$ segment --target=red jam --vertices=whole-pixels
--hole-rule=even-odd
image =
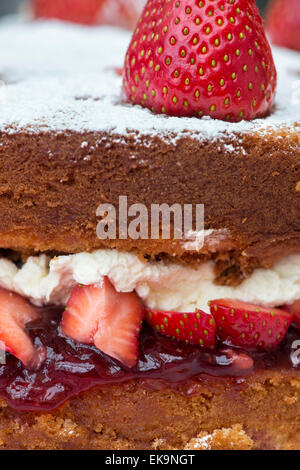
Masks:
[[[150,379],[174,387],[192,378],[198,380],[208,376],[223,377],[239,377],[250,374],[253,368],[242,370],[232,361],[230,355],[221,351],[205,352],[196,347],[180,343],[161,335],[145,324],[140,339],[140,353],[137,366],[133,369],[126,369],[116,361],[102,353],[93,346],[80,344],[64,337],[60,334],[59,325],[61,317],[61,310],[48,308],[43,310],[41,321],[29,324],[28,332],[36,345],[44,344],[47,348],[47,359],[41,368],[37,371],[26,370],[19,361],[8,353],[6,364],[0,366],[0,396],[6,400],[11,407],[20,411],[46,411],[56,409],[70,398],[93,387],[119,383],[133,379],[141,379],[146,383]],[[292,330],[282,346],[274,352],[268,354],[262,353],[252,355],[255,368],[267,368],[281,366],[293,367],[291,359],[293,341],[300,338],[299,332]]]

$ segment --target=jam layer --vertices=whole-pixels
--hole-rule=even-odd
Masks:
[[[200,381],[208,375],[216,377],[231,377],[237,380],[250,374],[257,368],[297,367],[297,346],[300,347],[300,332],[292,328],[283,344],[277,350],[270,353],[245,353],[226,348],[208,352],[192,346],[181,343],[161,335],[145,324],[140,339],[140,351],[137,366],[133,369],[126,369],[119,363],[92,346],[79,343],[62,336],[59,326],[62,310],[49,308],[42,311],[41,320],[29,324],[28,331],[36,346],[43,344],[47,349],[47,359],[38,371],[32,371],[24,368],[21,362],[8,353],[5,364],[0,365],[0,396],[13,408],[20,411],[49,411],[57,408],[70,398],[96,386],[115,384],[134,379],[141,379],[146,383],[155,380],[162,386],[178,387],[189,379]],[[242,367],[237,357],[242,357]]]

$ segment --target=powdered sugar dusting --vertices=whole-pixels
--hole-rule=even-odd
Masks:
[[[61,23],[53,21],[29,23],[18,21],[2,22],[0,29],[0,39],[2,46],[0,61],[0,77],[6,84],[5,91],[1,104],[0,130],[12,133],[24,130],[31,132],[72,130],[77,132],[90,131],[101,131],[121,135],[135,132],[139,135],[159,135],[167,140],[187,133],[200,140],[219,138],[225,135],[246,132],[268,133],[270,128],[283,127],[293,127],[297,121],[296,129],[300,131],[299,83],[300,75],[300,54],[275,48],[274,53],[279,75],[279,82],[275,112],[268,118],[255,120],[251,122],[227,123],[207,118],[202,119],[167,117],[163,115],[153,115],[149,110],[121,102],[121,77],[115,72],[114,67],[122,67],[127,46],[130,40],[130,32],[116,28],[106,27],[89,28]],[[228,146],[228,151],[233,151],[234,147]],[[238,139],[234,144],[239,145]]]

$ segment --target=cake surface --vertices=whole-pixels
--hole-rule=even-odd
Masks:
[[[200,308],[208,310],[207,301],[220,297],[229,297],[269,307],[291,304],[300,298],[300,116],[298,90],[300,54],[274,48],[279,81],[275,108],[269,117],[248,122],[230,123],[209,119],[166,117],[126,103],[121,95],[121,69],[131,34],[116,28],[87,28],[54,22],[27,23],[13,19],[0,24],[0,40],[7,45],[0,57],[1,98],[0,137],[0,245],[3,256],[0,261],[0,287],[21,294],[37,306],[65,305],[76,284],[87,286],[108,277],[118,292],[137,292],[146,307],[183,312]],[[165,342],[159,334],[143,338],[159,356],[141,349],[137,368],[130,372],[101,353],[101,367],[94,363],[95,348],[65,340],[57,326],[53,337],[47,337],[48,328],[30,325],[29,332],[38,344],[44,334],[51,352],[39,373],[31,373],[9,354],[7,365],[0,367],[0,446],[8,449],[300,449],[298,422],[300,390],[299,367],[292,359],[294,348],[289,336],[280,349],[263,358],[251,353],[247,360],[255,362],[249,373],[224,370],[224,357],[200,353],[197,362],[188,346]],[[128,204],[142,203],[148,208],[154,203],[205,204],[204,246],[199,248],[196,240],[122,240],[100,240],[96,233],[97,220],[96,209],[102,203],[118,204],[120,194],[128,197]],[[108,374],[118,373],[111,383],[104,383],[99,375],[102,365]],[[186,356],[191,371],[181,379],[177,367],[186,366]],[[221,372],[211,367],[211,361],[221,362]],[[291,340],[299,337],[299,331],[292,326]],[[32,397],[27,397],[28,384],[33,388]],[[91,362],[81,364],[88,353]],[[80,382],[80,395],[73,387]],[[167,377],[168,366],[174,375]]]
[[[187,134],[200,141],[217,140],[229,134],[232,138],[232,144],[238,147],[237,137],[242,133],[258,134],[268,136],[271,129],[275,135],[283,129],[287,129],[296,134],[299,129],[299,111],[296,100],[291,95],[293,84],[299,74],[298,53],[278,48],[273,50],[279,76],[276,107],[275,111],[267,118],[233,123],[205,118],[204,119],[168,117],[164,115],[154,115],[147,110],[124,103],[121,96],[121,78],[114,70],[123,66],[126,49],[132,34],[121,29],[108,27],[88,28],[60,23],[55,21],[27,23],[21,21],[16,23],[6,20],[1,26],[1,40],[9,45],[1,57],[2,78],[8,85],[5,99],[6,105],[1,116],[1,130],[13,133],[25,130],[34,133],[45,131],[109,132],[113,139],[114,135],[125,136],[138,133],[142,136],[160,136],[168,142],[175,142]]]

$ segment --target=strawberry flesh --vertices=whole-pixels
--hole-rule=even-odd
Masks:
[[[216,339],[216,328],[215,321],[212,315],[199,310],[193,313],[187,313],[169,312],[147,309],[146,310],[146,320],[151,326],[162,334],[184,342],[212,349],[215,347]]]
[[[93,344],[100,350],[106,354],[118,360],[126,366],[131,367],[136,365],[138,353],[138,340],[143,318],[143,307],[138,297],[135,293],[123,293],[117,292],[106,276],[101,283],[87,286],[77,286],[72,292],[61,322],[61,330],[67,336],[79,342],[89,344]]]
[[[19,359],[27,369],[38,369],[46,357],[46,351],[44,347],[35,347],[25,330],[27,323],[38,319],[40,315],[37,309],[33,307],[30,303],[19,295],[0,288],[0,333],[1,347]]]
[[[293,319],[293,315],[283,310],[274,308],[269,309],[230,299],[219,299],[210,302],[210,310],[216,321],[218,336],[222,341],[235,346],[253,349],[258,349],[266,350],[276,348],[283,340]]]
[[[125,60],[123,80],[124,93],[130,102],[146,107],[154,112],[177,116],[200,117],[205,116],[228,121],[249,120],[267,115],[270,111],[274,102],[277,76],[270,46],[266,37],[261,19],[254,0],[241,0],[237,2],[222,1],[218,2],[207,1],[173,0],[163,2],[159,0],[149,0],[140,18],[128,49]]]

